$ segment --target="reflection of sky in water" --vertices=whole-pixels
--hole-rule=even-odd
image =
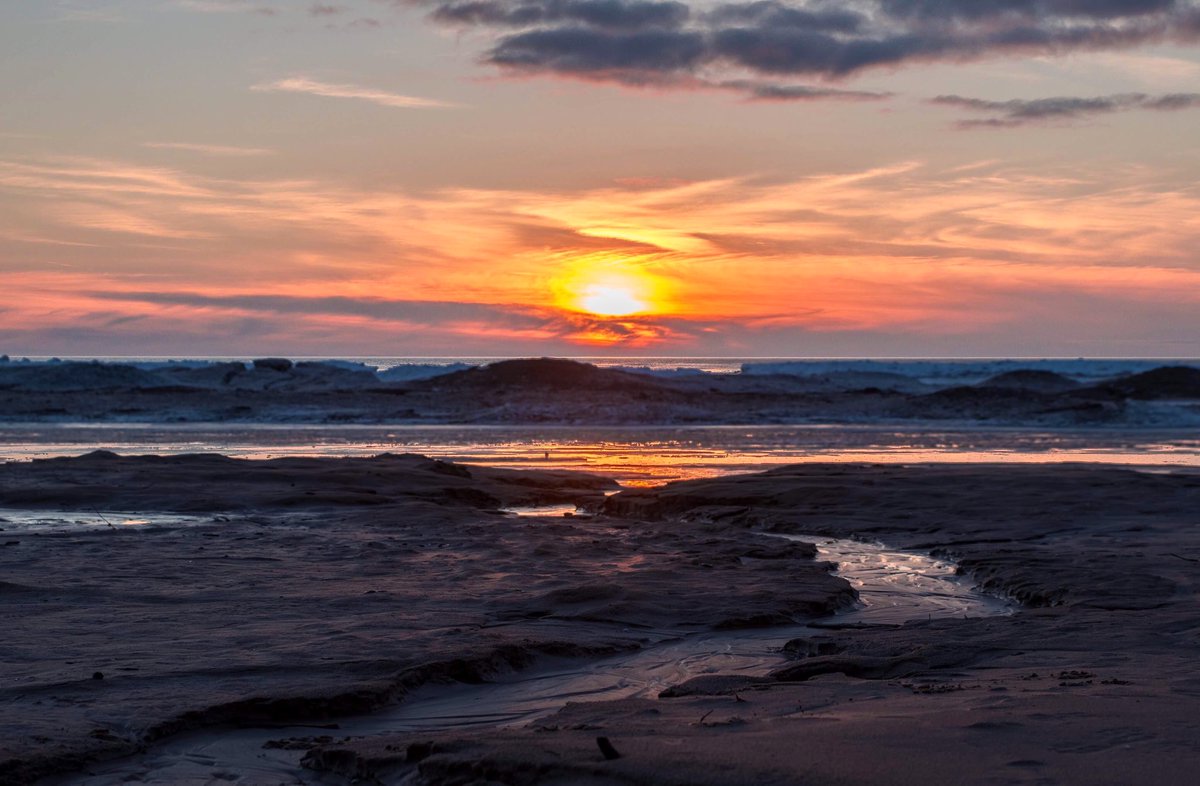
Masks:
[[[517,506],[503,509],[507,512],[522,517],[545,518],[560,518],[570,515],[574,515],[577,510],[577,506],[573,504],[554,504],[552,505],[526,506]]]
[[[842,426],[658,427],[598,427],[207,425],[153,426],[111,424],[10,426],[0,428],[0,460],[16,460],[80,454],[100,447],[126,454],[212,452],[247,458],[326,455],[359,456],[390,452],[414,452],[459,461],[524,468],[562,468],[589,471],[615,477],[627,485],[655,484],[671,480],[757,470],[776,465],[814,461],[847,461],[881,463],[966,462],[1061,462],[1076,461],[1168,467],[1200,467],[1200,438],[1175,431],[1047,431],[1004,429],[937,430]]]
[[[785,662],[781,651],[788,640],[822,635],[821,628],[799,625],[727,632],[703,632],[664,640],[638,651],[596,661],[562,660],[548,667],[496,677],[482,685],[427,685],[396,707],[342,723],[342,734],[361,734],[486,726],[519,726],[557,710],[567,702],[610,700],[631,697],[654,697],[665,688],[705,674],[765,675]],[[838,562],[838,573],[860,591],[860,604],[816,624],[900,624],[912,620],[990,616],[1014,613],[1012,603],[981,593],[971,580],[956,575],[954,564],[916,552],[891,550],[881,545],[846,540],[772,534],[768,536],[817,543],[820,560]]]
[[[213,516],[197,516],[155,513],[141,513],[134,515],[127,513],[94,510],[88,511],[60,511],[28,510],[0,508],[0,532],[13,533],[17,532],[38,533],[106,529],[134,529],[155,526],[174,526],[209,523],[213,521]]]

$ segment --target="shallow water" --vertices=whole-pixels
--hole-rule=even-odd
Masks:
[[[1012,613],[1016,607],[1008,601],[982,593],[972,581],[956,574],[956,565],[921,553],[889,549],[881,544],[804,536],[762,535],[818,544],[818,560],[838,563],[837,575],[847,579],[859,592],[859,604],[827,620],[810,625],[739,631],[699,633],[663,642],[636,652],[589,663],[565,659],[553,667],[503,676],[485,685],[427,686],[396,707],[344,725],[342,733],[358,735],[400,731],[418,731],[485,725],[520,725],[550,714],[572,701],[596,701],[635,697],[654,697],[665,688],[705,674],[739,674],[762,676],[783,664],[782,647],[790,639],[820,634],[820,628],[829,625],[896,625],[916,619],[987,616]]]
[[[675,480],[763,470],[775,466],[807,462],[927,463],[938,462],[1035,463],[1082,462],[1200,470],[1200,437],[1189,431],[1041,430],[982,428],[936,430],[869,426],[536,427],[472,426],[335,426],[227,424],[216,425],[0,425],[0,461],[71,456],[102,448],[125,454],[219,453],[242,458],[273,458],[287,456],[367,456],[387,452],[414,452],[444,459],[495,466],[584,470],[610,476],[628,486],[655,485]]]
[[[30,534],[105,529],[118,529],[156,527],[174,527],[212,523],[213,517],[157,513],[131,513],[94,510],[90,511],[55,511],[0,508],[0,532]]]
[[[573,503],[558,504],[527,506],[518,506],[502,509],[502,512],[524,517],[549,518],[574,516],[579,508]]]
[[[237,776],[250,782],[317,784],[336,781],[298,767],[304,751],[262,747],[269,741],[297,737],[343,737],[489,726],[520,726],[553,713],[569,702],[656,696],[664,688],[704,674],[764,675],[785,662],[781,650],[787,640],[821,634],[819,626],[800,625],[759,630],[701,633],[664,640],[639,651],[600,660],[547,659],[534,669],[500,675],[483,685],[430,685],[413,692],[404,703],[373,714],[339,721],[335,730],[301,726],[277,729],[209,730],[175,737],[137,757],[92,766],[90,773],[52,781],[58,784],[121,784],[130,782],[164,784],[215,783]],[[826,624],[897,624],[916,619],[1012,614],[1014,604],[981,593],[970,580],[956,575],[954,564],[922,553],[892,550],[882,545],[855,541],[762,533],[762,537],[777,537],[818,543],[818,559],[838,562],[838,572],[859,590],[859,604],[827,620]]]

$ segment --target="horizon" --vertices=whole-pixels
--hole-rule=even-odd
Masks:
[[[642,361],[659,360],[663,361],[694,360],[823,362],[827,361],[866,362],[985,362],[993,361],[1086,362],[1124,361],[1139,362],[1170,361],[1198,361],[1200,357],[1184,356],[1002,356],[854,356],[692,355],[567,355],[396,355],[374,354],[335,355],[294,355],[266,352],[234,355],[134,355],[111,354],[99,355],[65,355],[0,353],[0,357],[7,357],[10,362],[59,360],[63,361],[88,360],[209,361],[279,358],[306,361],[321,360],[342,361],[389,360],[467,361],[546,360],[562,359],[582,362],[595,360],[605,362],[625,360]]]
[[[336,0],[61,0],[0,8],[0,90],[6,109],[0,140],[0,348],[24,356],[283,356],[879,358],[1186,358],[1200,339],[1200,150],[1193,131],[1200,112],[1200,4],[1196,0],[966,3],[887,0],[761,2],[625,0]]]

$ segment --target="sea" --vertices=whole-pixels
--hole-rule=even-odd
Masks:
[[[126,454],[218,453],[241,458],[267,459],[294,456],[367,456],[382,453],[416,453],[460,462],[517,468],[550,468],[586,471],[613,477],[626,486],[654,486],[671,481],[753,471],[803,462],[850,462],[916,464],[944,462],[997,463],[1100,463],[1130,466],[1146,472],[1200,472],[1200,433],[1193,429],[1035,429],[956,425],[952,428],[900,424],[652,427],[430,425],[356,425],[112,423],[0,424],[0,461],[20,461],[76,455],[100,449]],[[1200,366],[1198,359],[968,358],[901,358],[879,359],[825,358],[582,356],[571,358],[603,367],[629,369],[660,375],[782,373],[812,375],[860,371],[899,374],[937,385],[974,384],[994,375],[1018,369],[1053,371],[1087,383],[1167,365]],[[376,370],[382,378],[413,379],[505,359],[498,357],[399,357],[291,358],[351,364]],[[251,357],[110,357],[69,358],[152,367],[166,363],[249,362]],[[58,358],[30,357],[7,362],[57,362]]]

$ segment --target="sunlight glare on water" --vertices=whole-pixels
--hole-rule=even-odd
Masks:
[[[956,462],[1017,463],[1080,462],[1132,465],[1169,469],[1200,468],[1200,439],[1175,432],[1088,430],[1050,432],[1009,429],[934,430],[841,426],[633,427],[372,426],[188,425],[41,425],[0,427],[0,461],[78,455],[101,447],[123,454],[219,453],[233,457],[261,459],[291,456],[368,456],[386,452],[422,454],[454,461],[515,468],[570,469],[610,476],[627,486],[651,486],[675,480],[757,471],[780,465],[809,462],[918,463]]]

